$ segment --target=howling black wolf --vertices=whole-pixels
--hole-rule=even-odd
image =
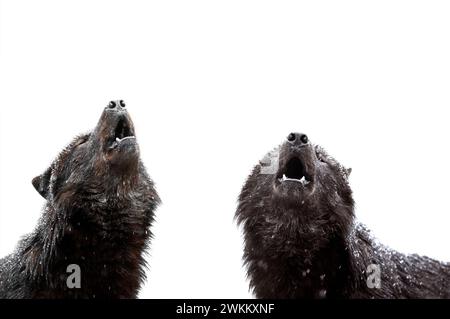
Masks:
[[[244,259],[247,266],[251,287],[258,298],[437,298],[450,298],[450,265],[417,255],[404,255],[377,243],[370,235],[367,229],[354,220],[354,202],[348,180],[350,170],[346,169],[319,147],[312,144],[305,134],[291,133],[283,144],[272,152],[253,170],[241,192],[236,217],[243,229],[245,241]]]
[[[111,101],[104,111],[96,127],[91,133],[79,136],[70,143],[43,174],[33,179],[33,186],[47,200],[39,223],[33,232],[20,241],[15,252],[0,261],[0,298],[135,298],[145,277],[144,271],[145,265],[144,254],[151,238],[150,227],[153,221],[154,211],[159,203],[159,198],[141,160],[133,123],[125,107],[125,103],[121,101]]]

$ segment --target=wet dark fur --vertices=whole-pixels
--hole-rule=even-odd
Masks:
[[[77,137],[59,156],[45,172],[33,180],[33,184],[46,200],[41,219],[34,232],[23,239],[19,244],[15,252],[0,261],[0,298],[135,298],[145,277],[145,265],[144,254],[151,237],[150,228],[159,199],[152,182],[139,158],[139,149],[135,140],[127,140],[120,145],[114,143],[115,131],[120,119],[125,123],[129,134],[134,133],[133,125],[127,111],[118,105],[113,109],[107,106],[95,130],[91,133]],[[81,269],[81,289],[68,289],[66,282],[68,275],[67,266],[71,264],[78,264]]]
[[[239,202],[236,217],[243,230],[245,243],[244,260],[247,267],[251,287],[257,298],[279,298],[283,299],[298,298],[450,298],[450,265],[417,255],[404,255],[379,244],[370,236],[369,231],[354,220],[354,204],[348,180],[349,172],[322,149],[309,143],[301,148],[286,142],[266,157],[260,164],[256,166],[246,182],[239,197]],[[309,191],[301,191],[291,183],[289,187],[277,189],[274,185],[291,154],[299,154],[313,182]],[[367,283],[372,270],[366,273],[370,264],[380,265],[381,274],[381,287],[370,289]],[[267,169],[272,165],[276,165],[272,171]]]

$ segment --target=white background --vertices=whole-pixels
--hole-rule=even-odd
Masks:
[[[94,127],[104,106],[112,99],[124,99],[135,122],[143,158],[164,202],[157,214],[147,282],[140,296],[144,298],[251,298],[241,263],[241,237],[233,221],[237,197],[244,180],[258,159],[284,139],[290,131],[303,131],[323,146],[343,164],[353,168],[351,180],[357,204],[357,216],[385,243],[404,252],[417,252],[450,262],[449,152],[450,56],[450,5],[448,1],[236,1],[111,1],[12,0],[0,2],[0,257],[10,253],[21,236],[34,228],[44,202],[31,185],[31,179],[42,172],[73,136]]]

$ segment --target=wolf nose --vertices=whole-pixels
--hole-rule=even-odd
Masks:
[[[296,133],[290,133],[287,138],[288,142],[292,143],[293,144],[299,144],[297,145],[307,144],[309,141],[309,139],[307,135],[306,134]]]
[[[110,101],[108,105],[108,108],[111,109],[119,108],[120,109],[121,107],[123,110],[126,106],[125,102],[122,100],[119,100],[115,101]]]

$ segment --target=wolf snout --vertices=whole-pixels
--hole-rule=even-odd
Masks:
[[[309,139],[307,135],[302,133],[290,133],[287,138],[287,140],[290,144],[294,145],[299,146],[305,145],[309,143]]]
[[[108,109],[112,110],[121,111],[125,110],[126,106],[125,102],[122,100],[112,100],[114,101],[110,101],[107,107]]]

